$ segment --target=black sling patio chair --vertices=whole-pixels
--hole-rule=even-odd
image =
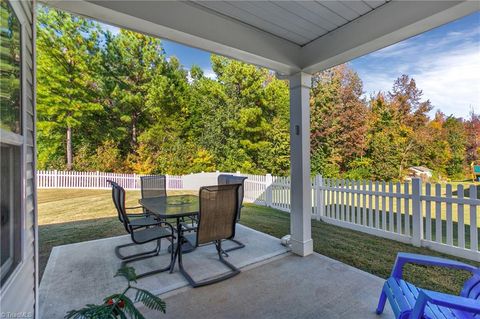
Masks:
[[[148,198],[167,197],[166,186],[166,175],[154,175],[150,176],[140,176],[141,188],[141,198]],[[148,214],[149,213],[144,207],[144,213]]]
[[[197,247],[214,243],[217,251],[220,262],[227,266],[231,271],[224,275],[212,279],[208,279],[201,281],[195,281],[185,269],[183,263],[182,245],[178,245],[177,249],[178,251],[179,270],[193,287],[198,287],[216,283],[235,276],[241,271],[223,258],[227,255],[222,248],[222,240],[234,238],[235,234],[235,228],[238,206],[238,184],[231,185],[206,186],[200,188],[199,195],[199,205],[198,224],[195,235],[187,238],[195,248]]]
[[[130,221],[130,225],[135,228],[142,227],[147,227],[156,225],[159,222],[155,215],[147,213],[127,213]],[[125,255],[121,254],[120,250],[127,247],[137,245],[134,243],[130,243],[117,246],[116,245],[115,252],[116,255],[119,259],[124,260],[136,257],[152,254],[156,252],[156,249],[149,251],[131,255]],[[115,193],[116,187],[120,187],[116,182],[109,180],[106,181],[112,186],[112,199],[114,203],[115,207],[117,211],[117,216],[120,222],[124,225],[124,220],[121,213],[117,206],[115,197]],[[125,207],[124,209],[127,211],[134,209],[142,208],[142,206],[136,206],[134,207]]]
[[[122,266],[132,262],[148,258],[154,257],[159,255],[161,248],[161,239],[167,239],[171,242],[175,240],[173,227],[170,223],[163,221],[155,220],[152,223],[149,219],[151,216],[145,218],[131,219],[131,216],[138,216],[142,214],[127,214],[125,204],[125,190],[115,182],[110,181],[112,188],[112,197],[120,219],[125,229],[131,236],[133,243],[118,246],[115,248],[115,252],[123,261]],[[156,240],[156,246],[154,250],[140,253],[128,256],[124,256],[120,254],[119,249],[125,247],[135,245],[142,245]],[[165,271],[170,270],[173,265],[174,256],[172,251],[170,258],[170,262],[168,266],[163,268],[151,271],[138,275],[137,278],[143,277]]]
[[[167,197],[166,186],[166,175],[156,175],[154,176],[144,176],[140,177],[141,185],[141,194],[142,198]]]
[[[218,185],[239,184],[240,186],[238,190],[238,208],[236,218],[237,223],[240,219],[241,210],[243,206],[244,192],[244,183],[247,177],[231,175],[229,174],[220,174],[217,179]],[[238,249],[244,248],[245,246],[243,243],[233,238],[229,240],[237,245],[224,251],[229,252]]]

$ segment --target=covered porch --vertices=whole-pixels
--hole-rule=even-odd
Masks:
[[[237,225],[237,237],[247,245],[244,249],[232,251],[227,259],[241,269],[240,275],[215,285],[194,289],[177,270],[173,274],[165,273],[140,279],[136,285],[159,295],[167,304],[166,318],[370,318],[394,318],[390,308],[380,317],[374,312],[384,280],[375,276],[316,253],[304,258],[297,257],[280,244],[280,240],[242,225]],[[120,264],[114,253],[114,246],[129,242],[129,236],[121,236],[55,247],[52,252],[40,286],[40,313],[42,318],[63,318],[67,311],[92,303],[96,303],[108,294],[120,291],[125,288],[125,279],[114,276]],[[214,245],[200,248],[185,256],[185,265],[196,279],[204,279],[218,275],[227,270],[216,260]],[[147,271],[168,262],[169,254],[164,250],[160,256],[134,263],[138,271]],[[157,318],[160,313],[140,308],[146,318]],[[137,251],[139,247],[131,247]]]
[[[348,1],[342,2],[250,1],[47,1],[49,5],[119,27],[162,38],[271,69],[281,78],[288,79],[290,84],[290,136],[291,218],[292,252],[301,256],[313,254],[313,242],[311,236],[311,207],[312,203],[310,165],[310,91],[312,74],[321,71],[398,42],[469,14],[479,9],[478,2],[474,1]],[[422,225],[415,225],[415,232],[423,231]]]
[[[355,1],[336,6],[316,5],[312,2],[263,2],[254,5],[250,2],[168,1],[48,1],[49,5],[120,27],[171,40],[274,70],[279,78],[288,79],[290,84],[290,124],[291,212],[290,216],[291,250],[286,250],[277,239],[239,225],[238,239],[247,244],[246,248],[232,253],[229,260],[241,269],[241,274],[229,280],[205,288],[193,289],[178,272],[173,274],[164,273],[140,280],[138,285],[159,295],[167,302],[167,318],[378,318],[375,309],[383,279],[313,252],[311,228],[310,125],[310,90],[312,74],[387,46],[478,10],[478,3],[467,1]],[[40,318],[62,318],[68,310],[99,301],[102,297],[123,287],[124,279],[113,277],[120,264],[114,254],[114,247],[130,239],[126,236],[56,247],[53,251],[40,287]],[[191,253],[193,275],[207,278],[222,272],[221,268],[209,267],[215,250],[204,247]],[[162,255],[138,265],[139,269],[167,259],[169,255]],[[158,313],[141,309],[147,318],[156,318]],[[388,306],[381,318],[394,318]],[[415,225],[414,231],[423,232],[423,225]],[[338,18],[332,22],[332,14]]]

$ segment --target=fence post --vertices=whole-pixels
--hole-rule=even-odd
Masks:
[[[421,247],[421,241],[423,238],[423,219],[421,207],[421,180],[418,178],[414,178],[412,181],[412,241],[413,246]]]
[[[315,178],[315,189],[317,201],[316,203],[317,207],[317,215],[315,219],[320,220],[323,215],[324,217],[325,212],[325,208],[324,201],[322,186],[323,188],[323,179],[321,175],[316,175]]]
[[[166,190],[170,190],[170,179],[171,179],[170,175],[166,174],[165,176],[165,180],[166,186],[165,184]]]
[[[100,188],[100,172],[98,171],[96,171],[96,188]]]
[[[270,207],[273,205],[272,200],[272,187],[273,179],[271,174],[266,174],[265,177],[265,199],[266,203],[264,204],[268,207]]]
[[[54,170],[54,188],[58,188],[58,174],[57,170]]]

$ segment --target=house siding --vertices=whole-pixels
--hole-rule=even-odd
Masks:
[[[24,318],[33,317],[38,318],[37,307],[38,275],[37,242],[36,189],[35,180],[36,168],[35,160],[36,156],[35,143],[35,49],[35,2],[24,0],[9,1],[14,8],[23,27],[22,44],[22,73],[24,77],[22,81],[22,97],[24,134],[25,138],[23,157],[24,170],[23,175],[23,195],[22,212],[23,216],[22,253],[22,261],[5,284],[0,293],[0,310],[2,318],[17,314]]]

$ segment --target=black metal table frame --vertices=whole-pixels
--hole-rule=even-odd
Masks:
[[[195,212],[191,211],[182,213],[170,214],[163,213],[163,214],[156,209],[152,209],[152,206],[145,205],[145,201],[146,202],[156,199],[148,198],[150,199],[140,199],[139,203],[150,212],[155,215],[159,218],[164,219],[176,219],[177,227],[177,244],[173,243],[173,241],[168,250],[175,249],[174,258],[171,266],[170,273],[172,273],[174,269],[177,258],[180,262],[180,249],[179,243],[182,242],[182,253],[184,254],[193,251],[196,247],[193,246],[183,235],[181,219],[183,219],[186,217],[194,217],[198,215],[198,206]],[[176,198],[186,195],[173,195],[175,196],[170,196],[170,198]],[[178,205],[170,205],[173,207],[178,207]],[[187,195],[190,197],[195,195]],[[166,208],[168,205],[165,205]]]

